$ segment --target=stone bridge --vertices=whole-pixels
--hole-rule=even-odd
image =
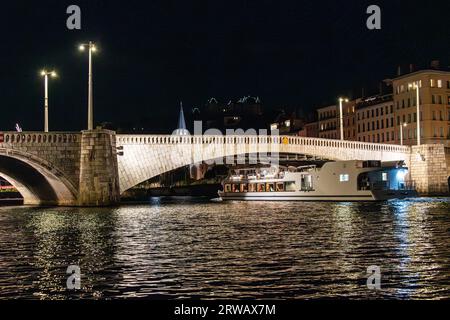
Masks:
[[[309,138],[286,136],[189,136],[116,134],[112,131],[100,129],[90,131],[74,132],[0,132],[0,174],[14,185],[23,195],[26,204],[43,205],[97,206],[114,204],[120,201],[120,194],[138,184],[163,173],[191,164],[243,155],[257,155],[259,162],[271,155],[280,153],[312,156],[330,160],[373,160],[390,161],[405,160],[410,167],[411,180],[415,180],[422,192],[448,192],[447,179],[448,175],[444,147],[440,145],[414,147]]]

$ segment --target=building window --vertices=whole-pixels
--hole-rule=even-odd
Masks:
[[[435,86],[435,80],[434,79],[430,79],[430,84],[431,88],[434,88]]]
[[[444,135],[444,131],[443,127],[440,127],[440,137],[442,137],[443,139]]]
[[[417,122],[417,113],[414,113],[413,116],[414,120],[412,121]]]
[[[382,180],[383,182],[387,182],[388,180],[388,173],[384,172],[382,172]]]
[[[411,114],[408,114],[408,123],[412,123],[410,122],[412,121]]]
[[[437,84],[438,88],[442,88],[442,80],[438,79],[440,80],[437,80]]]
[[[433,109],[432,114],[432,120],[436,120],[436,113]]]
[[[389,143],[390,139],[390,134],[388,131],[386,134],[386,139]]]
[[[340,182],[348,182],[349,180],[349,174],[341,174],[340,177]]]

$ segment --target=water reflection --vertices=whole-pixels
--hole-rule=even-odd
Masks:
[[[204,298],[315,298],[322,297],[379,298],[444,298],[450,295],[450,257],[449,240],[450,234],[449,199],[427,199],[373,203],[266,203],[242,202],[215,203],[190,199],[163,199],[153,199],[148,205],[124,206],[117,208],[48,208],[6,207],[0,208],[0,297],[21,297],[40,299],[134,297],[157,298],[199,297]],[[80,265],[82,273],[80,293],[66,290],[66,267],[72,264]],[[382,273],[382,290],[377,293],[366,288],[366,268],[371,265],[379,265]]]

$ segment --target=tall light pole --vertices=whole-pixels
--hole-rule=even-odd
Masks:
[[[88,47],[89,59],[88,84],[88,130],[93,130],[93,90],[92,69],[92,52],[96,52],[96,48],[95,44],[91,41],[89,41],[89,42],[85,44],[81,44],[79,47],[80,51],[84,51]]]
[[[343,97],[339,98],[340,117],[340,139],[343,140],[344,140],[344,136],[343,121],[343,102],[349,103],[348,102],[350,101],[346,98],[341,98]]]
[[[44,69],[44,70],[41,71],[41,76],[45,77],[44,78],[44,84],[45,88],[44,95],[44,132],[49,132],[48,119],[48,77],[50,76],[54,78],[57,76],[56,72],[54,71],[48,71]]]
[[[417,145],[420,146],[421,144],[421,128],[420,124],[421,120],[420,113],[420,95],[419,91],[420,87],[420,83],[421,82],[417,81],[413,83],[415,84],[409,84],[409,88],[414,88],[414,86],[416,90],[416,94],[417,118]]]
[[[407,123],[403,123],[400,128],[400,143],[403,147],[403,128],[407,126]]]

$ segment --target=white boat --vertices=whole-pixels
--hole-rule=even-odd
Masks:
[[[352,161],[327,162],[321,167],[314,165],[295,167],[271,166],[272,167],[232,169],[230,174],[222,183],[223,189],[217,193],[222,200],[265,201],[377,201],[415,197],[417,193],[412,182],[405,181],[408,171],[403,161],[386,162],[376,161]]]

